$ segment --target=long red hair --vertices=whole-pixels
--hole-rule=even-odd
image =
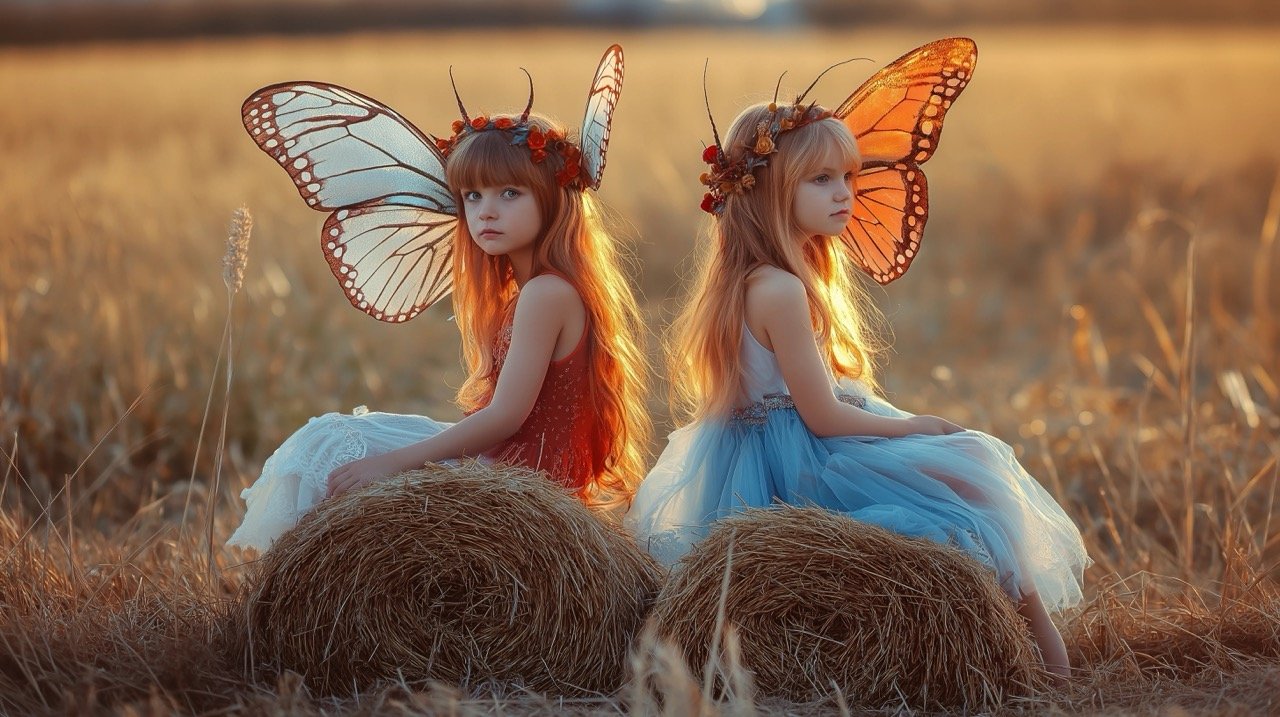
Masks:
[[[551,151],[541,163],[532,163],[528,146],[511,144],[509,133],[491,130],[466,135],[458,143],[446,163],[446,176],[459,208],[463,202],[458,189],[510,185],[528,187],[535,197],[544,225],[535,242],[533,275],[551,270],[564,276],[576,289],[589,315],[589,396],[596,419],[596,445],[606,446],[603,460],[585,494],[590,503],[608,506],[627,504],[644,473],[646,452],[653,428],[644,403],[648,367],[640,340],[642,323],[639,308],[626,275],[630,260],[602,225],[600,211],[589,192],[560,186],[555,176],[564,159]],[[461,333],[464,360],[469,373],[455,399],[463,410],[475,410],[489,403],[496,383],[493,354],[494,340],[507,318],[505,313],[518,289],[509,260],[504,256],[489,256],[474,243],[465,221],[459,222],[454,243],[453,310]],[[556,126],[546,117],[532,115],[528,122],[545,133]]]
[[[672,380],[672,401],[675,412],[689,419],[721,415],[736,404],[743,391],[743,374],[740,355],[745,313],[745,288],[748,275],[761,265],[771,265],[796,275],[805,285],[811,321],[820,347],[834,376],[861,380],[875,387],[874,362],[881,345],[876,332],[880,317],[835,237],[804,237],[792,210],[793,195],[802,179],[819,164],[829,148],[834,147],[851,163],[859,160],[856,140],[842,122],[829,118],[780,134],[767,166],[755,170],[756,184],[747,192],[729,195],[700,257],[692,295],[673,325],[667,353]],[[725,134],[723,148],[731,162],[740,159],[755,142],[758,125],[771,114],[766,103],[744,109]]]

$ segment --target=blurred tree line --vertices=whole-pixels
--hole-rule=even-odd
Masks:
[[[724,27],[883,24],[1033,23],[1114,24],[1268,24],[1280,21],[1280,3],[1275,0],[1073,0],[0,0],[0,44],[18,44],[201,35],[231,35],[260,33],[313,34],[361,30],[483,26],[527,27],[576,26],[652,27],[690,25]]]

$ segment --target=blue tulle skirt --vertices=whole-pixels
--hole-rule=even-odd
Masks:
[[[960,547],[993,571],[999,584],[1015,600],[1034,590],[1051,612],[1080,603],[1082,572],[1090,563],[1078,529],[1047,491],[1020,466],[1008,445],[978,430],[940,436],[819,438],[809,431],[793,407],[764,411],[756,420],[704,420],[675,431],[657,464],[640,486],[625,522],[660,561],[672,564],[705,535],[714,520],[747,507],[765,507],[778,503],[819,506],[909,536],[922,537]],[[865,409],[881,415],[909,416],[881,399],[867,396]]]

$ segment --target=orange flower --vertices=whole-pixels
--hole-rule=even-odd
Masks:
[[[564,139],[564,133],[557,128],[550,128],[546,133],[548,138],[553,141],[558,141]]]
[[[484,129],[488,123],[488,118],[482,115],[480,115],[471,119],[471,125],[472,129],[478,131]]]
[[[505,130],[510,128],[514,125],[514,121],[507,117],[500,117],[494,121],[495,128],[499,130]]]
[[[756,144],[753,149],[756,154],[761,156],[765,156],[774,152],[775,148],[774,142],[767,133],[763,133],[757,136]]]
[[[532,150],[545,149],[547,141],[547,135],[545,135],[535,127],[530,129],[527,139],[527,146]]]
[[[531,158],[534,163],[540,163],[545,160],[547,155],[545,149],[535,149],[531,151]]]
[[[442,151],[448,150],[451,144],[451,142],[447,139],[439,138],[435,138],[435,144],[438,149]]]
[[[466,125],[462,119],[457,119],[452,122],[452,130],[455,135],[461,133]]]

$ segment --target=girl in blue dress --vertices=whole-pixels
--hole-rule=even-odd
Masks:
[[[782,503],[820,506],[899,533],[956,545],[987,566],[1027,620],[1049,671],[1066,676],[1069,666],[1064,644],[1048,614],[1080,602],[1082,571],[1089,563],[1079,531],[1053,498],[1019,465],[1009,445],[980,431],[966,430],[940,417],[902,412],[877,395],[866,296],[850,270],[855,263],[880,278],[862,257],[876,248],[865,236],[869,226],[886,226],[892,196],[868,210],[874,192],[885,183],[874,177],[885,145],[859,135],[857,112],[830,111],[798,100],[793,105],[763,104],[748,108],[703,156],[712,168],[702,179],[711,189],[702,205],[717,218],[692,295],[674,326],[670,354],[673,389],[690,422],[678,430],[638,490],[625,522],[658,559],[671,564],[707,533],[713,520],[744,508]],[[896,250],[907,259],[914,255],[923,221],[902,222]],[[909,199],[896,205],[903,216],[923,216],[912,209]],[[882,276],[902,264],[890,253]],[[918,172],[918,165],[898,162],[899,173]]]

